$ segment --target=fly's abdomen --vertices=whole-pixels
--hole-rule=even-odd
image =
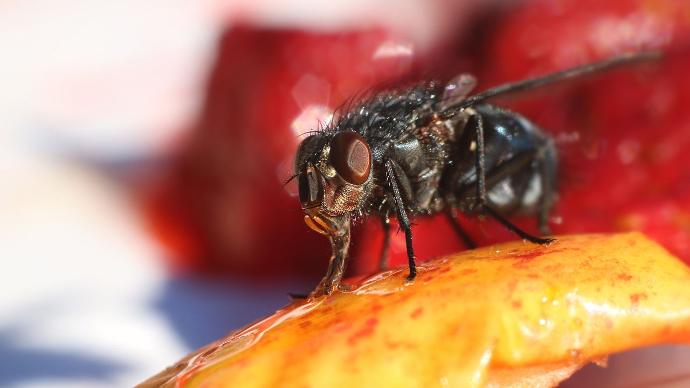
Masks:
[[[451,162],[444,173],[442,185],[447,204],[468,213],[479,212],[477,193],[477,118],[471,115],[480,115],[483,123],[485,156],[484,163],[487,200],[490,205],[504,214],[519,213],[533,213],[537,210],[548,210],[553,201],[557,159],[556,150],[551,139],[532,123],[520,115],[489,105],[479,105],[468,111],[469,117],[463,129],[455,132],[459,134],[452,149],[450,158]]]

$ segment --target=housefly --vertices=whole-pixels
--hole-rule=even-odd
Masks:
[[[416,275],[411,218],[444,213],[469,247],[474,245],[452,215],[457,211],[470,215],[483,214],[496,220],[521,238],[536,244],[549,244],[553,238],[535,236],[522,230],[506,218],[515,213],[536,215],[541,234],[549,235],[547,218],[556,196],[558,154],[552,138],[522,115],[486,103],[490,98],[539,87],[580,76],[658,57],[658,52],[642,52],[623,55],[543,76],[505,84],[470,95],[477,82],[472,75],[462,74],[443,84],[434,81],[420,83],[406,89],[380,92],[340,114],[326,127],[313,132],[300,143],[295,160],[295,173],[306,224],[312,229],[328,237],[333,248],[327,273],[311,296],[329,294],[338,287],[344,271],[348,252],[352,219],[370,215],[380,218],[385,232],[381,262],[384,266],[390,233],[389,220],[395,216],[405,234],[410,282]]]

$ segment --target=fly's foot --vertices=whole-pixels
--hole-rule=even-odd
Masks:
[[[549,245],[557,241],[555,238],[544,238],[532,236],[530,236],[531,238],[527,240],[533,243],[541,245]]]

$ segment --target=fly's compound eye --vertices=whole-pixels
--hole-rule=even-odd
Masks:
[[[298,187],[299,185],[299,197],[303,207],[308,208],[318,206],[321,202],[323,198],[323,186],[321,182],[320,177],[313,167],[308,167],[303,173],[299,174]]]
[[[369,177],[372,162],[370,149],[365,139],[360,135],[351,131],[337,133],[332,140],[330,146],[330,154],[329,159],[330,163],[336,171],[346,182],[357,185],[363,184]]]

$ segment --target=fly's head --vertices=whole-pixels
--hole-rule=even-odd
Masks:
[[[365,139],[354,131],[342,131],[334,134],[320,133],[304,139],[298,149],[295,161],[295,168],[298,180],[300,202],[305,213],[305,223],[315,231],[331,237],[341,236],[349,232],[350,215],[361,207],[372,184],[372,176],[371,171],[373,163],[370,147]]]

